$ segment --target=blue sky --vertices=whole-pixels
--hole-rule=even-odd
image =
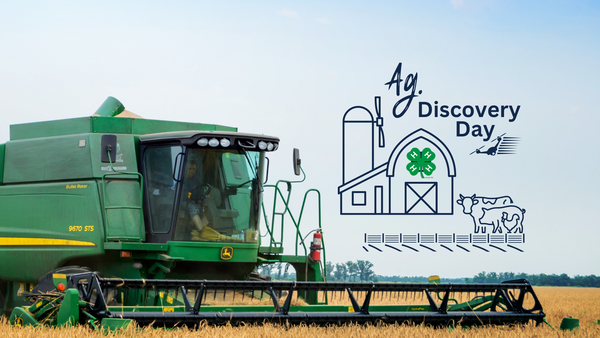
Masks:
[[[91,115],[108,95],[118,98],[130,110],[146,118],[213,123],[236,126],[242,131],[275,135],[282,139],[281,148],[272,158],[270,178],[292,178],[290,160],[292,148],[300,148],[308,178],[304,188],[315,187],[323,192],[323,224],[329,259],[336,261],[367,259],[373,261],[378,274],[469,276],[483,270],[581,274],[598,274],[598,256],[600,181],[595,171],[600,163],[599,152],[595,147],[599,112],[597,98],[600,74],[600,5],[592,1],[451,1],[311,2],[281,2],[116,1],[0,2],[0,105],[3,122],[0,126],[0,142],[7,142],[9,124]],[[341,183],[341,119],[344,112],[355,104],[372,108],[375,95],[381,95],[386,137],[389,147],[416,128],[427,128],[446,141],[457,160],[456,192],[496,195],[512,194],[527,211],[527,242],[524,253],[448,254],[439,252],[390,255],[363,251],[361,239],[365,233],[468,231],[470,218],[461,214],[440,218],[405,216],[340,216],[337,188]],[[494,158],[476,159],[468,154],[483,142],[471,137],[455,137],[455,119],[418,118],[416,100],[405,117],[396,120],[390,113],[397,96],[385,86],[400,61],[407,73],[418,72],[422,101],[463,105],[520,104],[520,117],[512,123],[490,119],[479,121],[523,138],[516,155],[501,161]],[[386,161],[389,150],[376,153],[377,163]]]

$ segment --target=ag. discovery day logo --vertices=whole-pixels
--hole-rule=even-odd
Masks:
[[[352,106],[342,116],[342,184],[338,188],[341,215],[416,215],[423,216],[454,215],[464,221],[465,227],[444,233],[392,233],[364,234],[364,250],[382,251],[387,250],[418,252],[422,250],[435,251],[487,251],[494,250],[505,252],[512,250],[523,251],[519,246],[525,239],[523,220],[526,210],[515,204],[511,197],[503,194],[496,196],[480,196],[473,192],[455,194],[456,165],[451,150],[443,140],[424,128],[417,128],[407,134],[392,148],[386,149],[384,130],[384,114],[381,110],[381,96],[376,96],[374,100],[374,115],[366,106]],[[507,136],[507,130],[497,136],[496,124],[479,124],[477,120],[506,119],[510,124],[517,121],[521,107],[512,105],[475,105],[441,104],[437,102],[419,101],[416,109],[410,110],[412,104],[424,91],[418,89],[418,73],[402,75],[402,63],[399,63],[386,85],[388,90],[394,87],[397,100],[391,112],[392,117],[399,118],[416,110],[419,118],[428,119],[454,120],[453,128],[457,138],[472,137],[477,140],[471,155],[515,155],[520,138],[515,136]],[[387,154],[387,162],[375,163],[375,152]]]

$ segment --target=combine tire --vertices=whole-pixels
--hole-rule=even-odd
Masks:
[[[247,277],[246,280],[253,281],[271,281],[272,279],[270,275],[261,275],[256,269],[250,273]]]
[[[7,284],[5,281],[1,280],[0,281],[0,315],[1,317],[4,313],[5,300],[8,295],[7,294]]]

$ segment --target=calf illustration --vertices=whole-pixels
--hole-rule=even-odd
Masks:
[[[509,196],[496,197],[492,198],[488,197],[477,197],[475,194],[469,197],[466,197],[459,193],[460,199],[456,202],[463,207],[463,213],[468,214],[472,217],[474,224],[474,233],[479,233],[480,229],[482,233],[486,233],[486,225],[491,223],[481,223],[481,219],[484,215],[484,208],[489,209],[495,207],[507,206],[513,204],[512,198]]]
[[[502,229],[501,225],[505,227],[508,233],[515,232],[523,233],[523,222],[525,210],[513,205],[490,208],[482,208],[483,212],[483,216],[479,219],[482,225],[493,225],[493,233],[502,233]]]

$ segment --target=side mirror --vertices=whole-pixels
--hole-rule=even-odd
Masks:
[[[263,185],[267,183],[268,179],[269,170],[270,162],[269,158],[265,156],[266,164],[266,174],[265,172],[266,176],[265,181],[264,180]]]
[[[300,156],[299,153],[299,149],[295,148],[293,150],[293,156],[294,174],[297,176],[299,176],[301,172],[300,168],[301,162]]]
[[[117,136],[109,134],[103,134],[101,140],[101,163],[116,163],[117,147]],[[110,160],[108,155],[108,151],[110,151]]]

